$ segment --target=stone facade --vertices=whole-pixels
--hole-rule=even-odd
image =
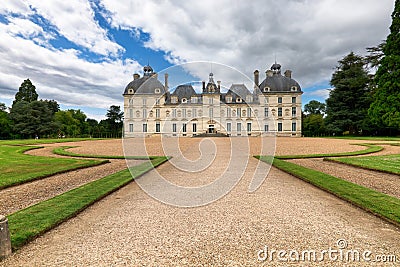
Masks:
[[[209,76],[208,83],[202,81],[202,92],[198,94],[190,84],[179,85],[170,93],[168,85],[168,74],[165,74],[164,85],[158,80],[158,76],[150,66],[145,66],[143,78],[135,73],[133,79],[126,87],[124,93],[124,137],[149,136],[160,134],[167,136],[194,136],[202,134],[223,134],[233,136],[254,136],[275,134],[279,136],[301,136],[301,88],[297,82],[291,78],[291,71],[287,70],[281,75],[280,65],[275,63],[266,73],[265,79],[259,84],[259,71],[254,71],[254,90],[248,90],[244,84],[234,84],[225,92],[221,92],[221,81],[215,83],[213,72]]]

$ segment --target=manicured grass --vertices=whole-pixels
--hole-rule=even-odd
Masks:
[[[339,139],[343,139],[360,140],[364,140],[381,141],[400,141],[400,137],[385,137],[373,136],[375,137],[367,136],[338,136],[334,137],[325,137],[323,138]]]
[[[158,158],[155,156],[129,156],[109,155],[105,155],[85,154],[80,154],[74,153],[70,151],[67,151],[67,149],[77,147],[75,146],[62,146],[64,147],[55,148],[52,153],[65,156],[76,157],[93,158],[112,159],[128,159],[145,160]]]
[[[91,141],[102,140],[104,139],[90,138],[62,138],[58,139],[27,139],[7,140],[0,140],[0,145],[31,145],[46,144],[57,143],[72,142],[87,141]]]
[[[396,174],[400,175],[400,155],[385,155],[383,156],[372,156],[344,158],[325,158],[324,160],[332,161],[350,165],[367,169],[369,169],[389,173]]]
[[[306,168],[293,163],[275,158],[272,163],[275,167],[318,187],[343,199],[359,207],[391,222],[400,227],[400,199],[376,191],[327,174],[311,169]],[[270,163],[272,158],[269,156],[265,157],[261,156],[256,156],[261,160]]]
[[[294,159],[311,158],[315,158],[336,157],[344,157],[349,156],[362,155],[374,153],[383,150],[383,147],[380,146],[375,144],[356,144],[354,145],[365,146],[367,147],[367,149],[349,152],[334,153],[326,154],[317,154],[297,155],[291,155],[275,156],[275,158],[282,159]]]
[[[0,189],[47,177],[51,175],[81,168],[84,168],[109,162],[106,160],[101,161],[97,160],[87,160],[63,158],[54,158],[48,157],[27,155],[23,153],[29,150],[38,148],[40,147],[26,146],[16,146],[0,145]]]
[[[100,199],[122,187],[141,175],[142,175],[155,167],[167,161],[167,157],[157,157],[149,161],[145,162],[137,166],[131,168],[131,172],[127,169],[105,177],[82,186],[50,199],[14,213],[8,216],[9,226],[11,236],[12,248],[15,250],[47,231],[48,231],[61,223],[74,216],[87,207]]]

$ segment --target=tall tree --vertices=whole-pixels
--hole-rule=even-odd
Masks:
[[[336,70],[332,75],[331,84],[333,88],[330,92],[328,99],[326,100],[327,106],[327,129],[332,132],[340,134],[348,130],[350,134],[358,134],[365,124],[365,121],[367,117],[367,111],[371,102],[370,97],[370,91],[368,85],[370,80],[366,69],[365,68],[365,63],[363,58],[352,52],[340,60]]]
[[[104,122],[100,124],[104,125],[105,123],[107,131],[112,133],[113,136],[120,136],[122,133],[122,128],[123,122],[122,124],[123,117],[123,113],[120,108],[120,106],[112,105],[107,111],[106,117],[108,118]]]
[[[373,95],[373,101],[369,109],[369,114],[373,123],[374,123],[378,126],[392,128],[399,130],[400,128],[400,0],[396,0],[394,10],[392,14],[392,23],[390,27],[390,33],[387,38],[386,43],[383,48],[384,55],[375,76],[376,88]]]
[[[38,95],[36,91],[36,87],[34,86],[30,80],[31,79],[25,79],[19,88],[19,91],[16,93],[14,102],[13,103],[21,101],[25,101],[29,103],[33,101],[37,101],[38,99]]]
[[[304,112],[307,114],[325,114],[326,110],[326,104],[324,103],[322,103],[316,100],[312,100],[304,106]]]
[[[9,115],[6,111],[7,108],[5,104],[4,103],[0,103],[0,139],[6,139],[10,137],[11,135],[11,121]]]

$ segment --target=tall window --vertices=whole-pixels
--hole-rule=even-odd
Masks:
[[[247,117],[251,117],[251,109],[249,106],[247,109]]]
[[[175,118],[176,118],[177,114],[176,109],[172,109],[172,117]]]
[[[197,103],[197,97],[191,97],[191,103]]]
[[[147,123],[144,123],[143,126],[143,132],[147,132]]]
[[[156,132],[159,133],[160,131],[160,123],[158,122],[156,122]]]
[[[292,122],[292,131],[295,132],[297,127],[296,122]]]
[[[231,123],[229,122],[228,121],[227,125],[226,129],[227,127],[227,131],[228,133],[231,132]]]
[[[143,106],[146,106],[147,102],[147,99],[145,98],[142,99]]]
[[[213,108],[209,108],[209,117],[212,118],[213,118]]]
[[[296,115],[296,107],[292,107],[292,117],[295,117]]]
[[[160,105],[160,99],[158,97],[156,100],[156,105]]]
[[[296,97],[292,97],[292,103],[295,104],[296,102]]]
[[[213,98],[211,96],[209,99],[209,104],[213,104]]]
[[[241,117],[241,108],[237,108],[237,117]]]
[[[192,110],[192,114],[193,118],[196,118],[197,116],[197,111],[194,107]]]
[[[227,107],[227,117],[230,118],[231,116],[231,108],[229,107]]]
[[[145,109],[143,109],[143,118],[146,119],[147,117],[147,110]]]
[[[282,101],[282,97],[278,97],[278,103],[280,103],[281,105]]]
[[[264,126],[264,132],[268,132],[269,130],[269,126],[270,125],[266,124]]]
[[[184,123],[182,128],[182,132],[186,133],[187,131],[187,125],[188,124]]]
[[[269,108],[265,107],[267,108],[264,108],[264,117],[268,117],[269,115]]]
[[[160,109],[157,108],[156,111],[156,118],[160,118]]]
[[[278,124],[278,131],[281,132],[282,132],[282,124],[280,121]]]
[[[194,123],[192,125],[192,130],[194,133],[197,132],[197,125],[198,124]]]
[[[133,123],[129,124],[129,132],[133,132],[133,124],[131,124]]]
[[[175,134],[177,131],[177,127],[176,123],[173,123],[172,126],[172,130]]]
[[[249,132],[251,132],[251,127],[252,129],[251,125],[252,127],[251,123],[247,123],[247,132],[251,133]]]
[[[237,123],[237,129],[238,135],[241,131],[241,123],[239,123],[241,122]]]
[[[278,117],[282,117],[282,109],[280,106],[278,109]]]
[[[132,120],[133,116],[133,109],[129,109],[129,116]]]

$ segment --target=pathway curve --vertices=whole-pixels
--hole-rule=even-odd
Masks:
[[[270,172],[263,184],[255,193],[248,193],[247,189],[258,161],[249,156],[249,162],[244,176],[232,192],[216,202],[197,208],[179,208],[164,204],[147,195],[134,182],[93,205],[75,217],[27,245],[4,262],[0,262],[0,266],[287,266],[288,262],[279,262],[276,253],[272,255],[273,260],[262,262],[257,259],[258,252],[267,246],[269,253],[273,250],[294,250],[300,253],[305,250],[315,250],[319,257],[322,250],[337,249],[337,240],[342,239],[349,245],[343,250],[372,251],[373,258],[379,254],[394,254],[400,257],[400,230],[394,226],[298,179],[274,168]],[[224,170],[224,166],[217,160],[229,157],[227,150],[219,149],[212,165],[206,170],[200,173],[189,173],[176,169],[169,162],[139,178],[152,180],[158,172],[175,183],[186,185],[204,184],[211,181]],[[327,254],[324,262],[301,262],[299,266],[366,266],[366,262],[352,262],[330,261]],[[218,147],[226,147],[226,139],[214,139]],[[383,266],[394,266],[392,263]]]

